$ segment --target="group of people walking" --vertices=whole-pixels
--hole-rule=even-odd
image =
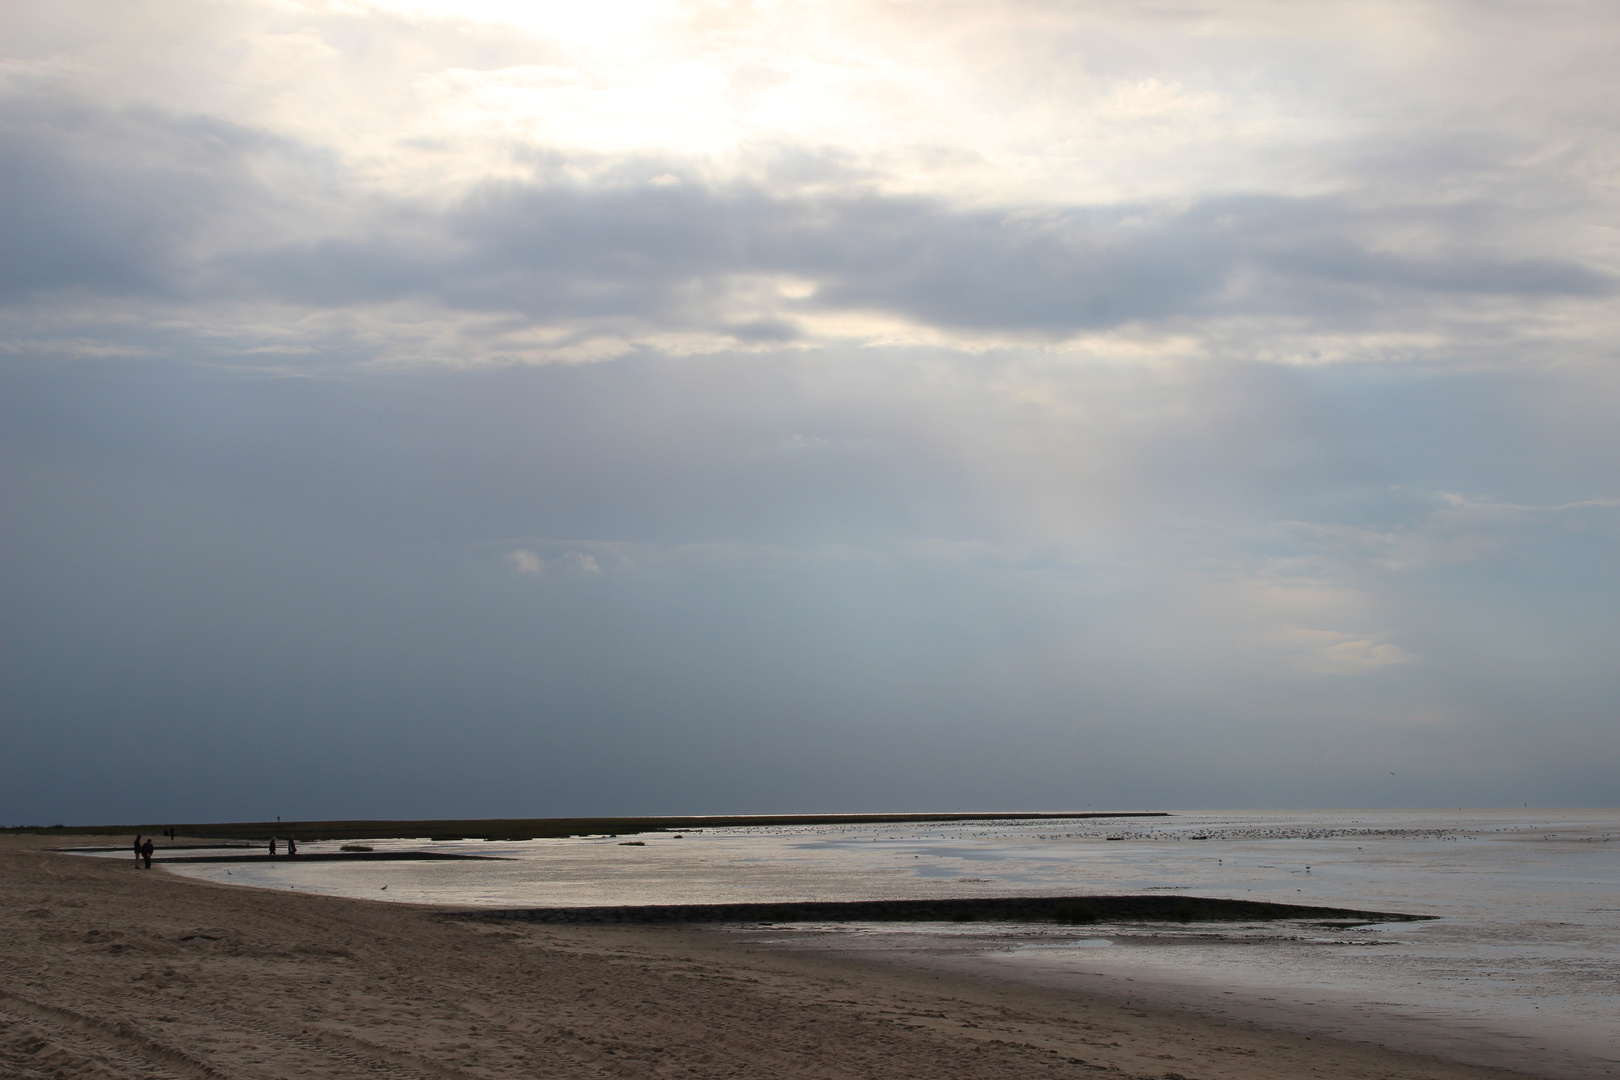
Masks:
[[[155,845],[151,836],[144,839],[138,833],[134,839],[132,848],[137,865],[150,870]],[[285,852],[287,856],[297,856],[297,846],[294,838],[288,837],[285,844]],[[278,855],[278,838],[272,837],[269,842],[268,853],[273,857]],[[172,839],[176,833],[173,828],[164,830],[165,836]]]

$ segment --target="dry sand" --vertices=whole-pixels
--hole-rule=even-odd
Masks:
[[[761,951],[723,931],[484,924],[446,919],[433,909],[217,885],[139,869],[132,859],[93,859],[53,854],[58,838],[2,837],[0,852],[0,1077],[628,1077],[1007,1078],[1184,1077],[1201,1080],[1315,1077],[1481,1080],[1505,1073],[1387,1051],[1374,1046],[1215,1022],[1194,1015],[840,957]]]

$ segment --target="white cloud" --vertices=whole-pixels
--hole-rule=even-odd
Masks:
[[[593,575],[601,572],[601,566],[593,555],[573,550],[569,550],[562,555],[559,561],[565,572],[578,575]]]
[[[1364,674],[1395,665],[1414,663],[1418,658],[1398,645],[1334,631],[1296,627],[1283,631],[1278,635],[1279,643],[1293,664],[1304,671],[1328,674]]]
[[[540,574],[544,568],[544,560],[533,551],[520,549],[509,553],[507,557],[520,573],[535,575]]]
[[[602,568],[598,554],[610,554],[619,561],[634,561],[637,557],[632,545],[617,544],[606,542],[596,544],[597,554],[541,540],[536,546],[507,551],[504,557],[521,575],[537,575],[560,573],[571,576],[588,576],[602,573]],[[543,554],[534,547],[550,548],[552,554]],[[640,558],[654,557],[650,551],[641,551]]]

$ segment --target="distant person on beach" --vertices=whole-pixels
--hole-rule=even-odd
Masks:
[[[277,838],[271,837],[269,844],[269,855],[273,857],[273,856],[277,855]]]
[[[142,838],[140,834],[136,834],[133,843],[133,850],[135,859],[138,865],[141,861],[142,853]]]
[[[150,869],[153,854],[155,846],[151,838],[147,838],[140,848],[139,853],[144,862],[144,869]]]
[[[296,842],[293,837],[289,837],[286,847],[287,848],[286,852],[289,857],[297,854]]]

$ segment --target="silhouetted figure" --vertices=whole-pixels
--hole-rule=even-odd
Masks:
[[[293,837],[289,837],[286,847],[287,847],[287,856],[295,856],[297,853],[296,842]]]
[[[140,834],[136,834],[133,843],[133,849],[135,860],[139,865],[142,855],[142,838]]]
[[[273,857],[277,855],[277,838],[272,837],[269,843],[269,855]]]
[[[140,854],[143,860],[145,869],[150,869],[153,853],[156,847],[149,837],[142,845],[140,849]]]

